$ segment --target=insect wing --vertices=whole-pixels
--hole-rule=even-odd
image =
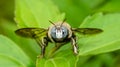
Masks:
[[[45,35],[46,35],[47,30],[43,28],[22,28],[17,30],[16,29],[15,33],[21,36],[26,37],[34,38],[41,37]]]
[[[73,31],[79,33],[79,34],[88,35],[97,34],[103,32],[103,30],[96,28],[77,28],[73,29]]]

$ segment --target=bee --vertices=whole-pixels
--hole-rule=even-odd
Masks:
[[[85,35],[90,34],[94,34],[101,33],[103,30],[96,28],[72,28],[65,20],[61,22],[58,22],[54,23],[50,21],[51,25],[47,28],[49,29],[39,28],[22,28],[15,31],[15,33],[21,36],[26,37],[32,38],[36,40],[37,44],[38,43],[41,48],[41,52],[40,56],[43,57],[44,57],[45,54],[45,50],[49,42],[55,43],[55,45],[54,49],[51,51],[54,52],[62,46],[67,43],[71,42],[72,47],[73,51],[74,54],[78,54],[78,47],[76,39],[76,34],[74,33],[77,33]]]

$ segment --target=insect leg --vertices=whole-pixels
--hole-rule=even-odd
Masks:
[[[46,46],[48,45],[48,42],[46,37],[40,39],[36,39],[37,42],[41,48],[41,55],[38,57],[44,57],[45,53]]]
[[[73,52],[76,54],[78,54],[78,47],[76,41],[76,37],[71,37],[71,43],[73,48]]]
[[[59,48],[60,48],[64,45],[66,44],[64,43],[54,43],[58,46],[53,47],[49,52],[49,57],[52,57],[57,50],[59,50]]]

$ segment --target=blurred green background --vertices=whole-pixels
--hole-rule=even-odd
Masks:
[[[111,13],[119,13],[120,11],[120,0],[52,0],[54,4],[58,7],[61,13],[64,12],[66,16],[68,24],[69,22],[72,27],[79,27],[80,25],[83,21],[88,15],[92,15],[99,12],[103,12],[104,14]],[[14,0],[0,0],[0,34],[7,36],[9,38],[15,42],[31,59],[32,57],[32,61],[35,62],[36,60],[36,56],[41,52],[39,52],[40,50],[37,44],[33,40],[19,37],[15,35],[14,31],[17,29],[18,29],[16,24],[14,20],[14,14],[15,4]],[[79,59],[77,65],[77,67],[120,67],[120,50],[119,50],[112,52],[98,55],[90,56],[85,56]],[[23,43],[26,42],[28,43]],[[47,4],[46,5],[47,7]]]

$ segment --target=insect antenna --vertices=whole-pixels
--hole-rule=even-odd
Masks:
[[[62,24],[66,21],[66,17],[62,22],[60,26],[61,28]]]
[[[49,19],[49,22],[55,26],[57,28],[55,24],[51,21]]]

